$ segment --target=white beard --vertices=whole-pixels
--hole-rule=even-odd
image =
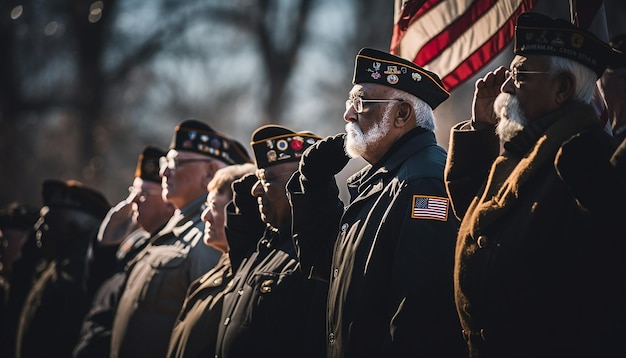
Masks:
[[[380,139],[384,138],[388,134],[390,129],[388,123],[392,107],[387,107],[384,112],[381,120],[374,124],[367,133],[363,133],[363,132],[356,122],[348,122],[345,126],[346,134],[346,142],[345,146],[346,152],[351,158],[360,157],[366,152],[368,148],[375,147]]]
[[[496,132],[502,142],[508,142],[520,131],[526,126],[527,121],[520,109],[519,103],[516,97],[506,93],[500,93],[497,97],[494,103],[494,108],[495,114],[500,118],[496,128]]]

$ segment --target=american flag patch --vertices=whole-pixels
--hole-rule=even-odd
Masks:
[[[446,221],[448,216],[448,205],[449,199],[444,197],[437,197],[418,195],[413,195],[412,212],[410,217],[417,219],[432,219]]]

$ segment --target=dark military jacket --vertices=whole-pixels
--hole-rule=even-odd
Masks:
[[[175,320],[182,306],[189,285],[216,265],[222,253],[203,243],[204,225],[200,217],[206,197],[202,196],[181,210],[176,212],[161,231],[149,239],[149,244],[130,262],[126,283],[115,314],[111,336],[111,357],[166,356],[169,340]]]
[[[141,228],[139,228],[128,235],[118,249],[116,255],[116,261],[113,266],[113,272],[98,288],[92,300],[89,310],[83,320],[78,342],[73,352],[73,357],[98,358],[96,357],[108,358],[110,354],[111,334],[115,312],[126,281],[125,265],[147,245],[150,234]]]
[[[237,214],[234,205],[231,201],[226,207],[230,229],[229,252],[222,255],[221,259],[215,267],[190,285],[182,308],[176,320],[169,344],[167,357],[213,357],[215,353],[218,326],[221,319],[223,291],[233,276],[233,266],[238,267],[243,260],[256,250],[257,241],[254,237],[260,237],[266,225],[260,221],[260,215],[255,223],[249,220],[243,215]],[[239,235],[232,232],[233,228],[238,228]]]
[[[215,343],[218,325],[220,321],[223,291],[232,276],[231,264],[228,253],[224,253],[216,266],[191,284],[181,310],[176,320],[170,340],[167,357],[213,357],[215,350]]]
[[[324,301],[327,287],[324,283],[308,280],[300,269],[288,224],[278,230],[268,226],[259,242],[256,251],[243,261],[226,288],[223,298],[222,314],[218,331],[216,357],[234,358],[239,357],[324,357]],[[229,229],[231,236],[236,233]]]
[[[85,258],[88,246],[89,237],[76,239],[61,255],[49,261],[45,269],[33,284],[26,298],[20,317],[17,330],[16,357],[70,357],[77,340],[83,318],[89,308],[90,298],[84,283],[86,268]]]
[[[417,128],[400,139],[378,163],[367,167],[347,180],[351,202],[345,210],[337,210],[339,199],[332,188],[297,186],[299,172],[287,184],[294,214],[294,232],[304,270],[312,275],[330,279],[327,313],[327,348],[329,357],[462,357],[465,351],[453,298],[452,276],[454,247],[458,224],[451,212],[443,180],[443,174],[446,157],[444,149],[437,145],[434,133]],[[332,251],[323,251],[330,246]]]
[[[5,334],[0,343],[0,356],[15,357],[15,347],[18,323],[20,318],[21,310],[31,287],[46,267],[48,259],[44,257],[37,246],[35,238],[35,231],[32,230],[27,240],[22,247],[21,256],[13,265],[10,276],[9,288],[10,288],[7,306],[7,317],[0,323],[6,327]]]
[[[623,342],[624,276],[623,225],[607,219],[621,210],[610,204],[612,193],[584,197],[573,193],[600,192],[611,178],[601,178],[596,186],[581,190],[563,179],[555,167],[567,162],[575,163],[591,153],[602,153],[608,142],[601,134],[602,130],[592,107],[580,104],[572,104],[530,124],[505,145],[503,155],[498,155],[498,140],[492,131],[463,131],[464,122],[453,128],[446,179],[457,216],[463,217],[458,237],[454,280],[457,306],[472,357],[526,357],[625,356],[618,342]],[[585,159],[591,165],[578,168],[574,174],[591,180],[607,166],[609,150],[607,154]],[[582,204],[591,202],[601,202],[591,210]],[[564,142],[575,149],[565,151]]]
[[[7,324],[9,316],[8,306],[8,302],[10,295],[10,282],[8,273],[4,272],[0,268],[0,356],[6,355],[7,357],[10,350],[9,346],[14,344],[6,339],[9,337],[8,329],[11,327]]]

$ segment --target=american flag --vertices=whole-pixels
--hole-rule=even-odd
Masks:
[[[449,92],[474,75],[505,48],[514,36],[515,23],[520,13],[532,10],[537,0],[395,0],[395,22],[390,49],[391,53],[409,60],[438,74]]]
[[[448,214],[448,205],[449,199],[442,197],[435,197],[419,195],[413,195],[412,218],[421,219],[426,219],[447,220]]]

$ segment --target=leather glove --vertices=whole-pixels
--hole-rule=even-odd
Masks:
[[[315,183],[326,182],[332,178],[344,168],[350,159],[344,148],[345,137],[346,133],[341,133],[336,135],[327,137],[319,141],[305,151],[302,156],[299,166],[299,170],[302,175],[309,182]]]
[[[232,201],[236,208],[236,212],[240,214],[251,214],[249,213],[258,214],[259,212],[257,198],[252,195],[251,190],[258,180],[255,174],[248,174],[234,181],[231,186],[232,187],[233,195]]]

